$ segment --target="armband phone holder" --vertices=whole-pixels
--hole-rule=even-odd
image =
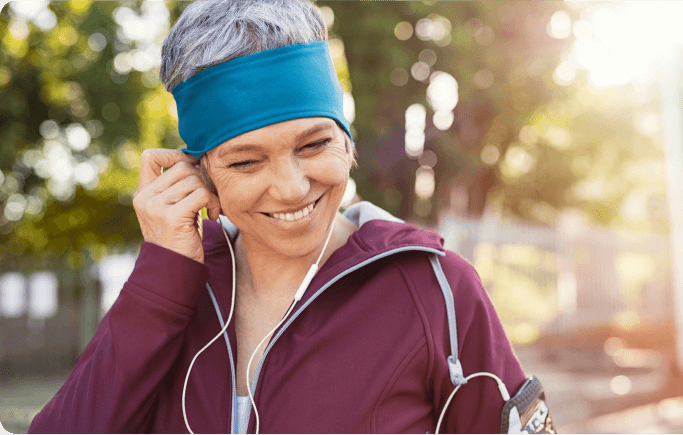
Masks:
[[[513,433],[527,433],[531,434],[542,433],[556,433],[549,415],[548,408],[545,398],[544,391],[538,378],[532,376],[525,382],[517,393],[506,402],[503,408],[501,418],[501,428],[500,433],[504,434]]]

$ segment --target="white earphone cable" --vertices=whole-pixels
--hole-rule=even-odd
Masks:
[[[255,414],[256,420],[256,429],[255,433],[258,434],[260,421],[258,412],[251,389],[249,383],[250,381],[249,376],[250,368],[257,351],[261,346],[285,320],[289,315],[294,307],[297,301],[293,301],[290,306],[287,312],[280,322],[264,337],[258,345],[255,350],[252,354],[248,363],[246,377],[247,386],[249,397],[251,401]]]
[[[333,219],[331,227],[324,245],[316,263],[312,265],[296,293],[294,299],[287,312],[276,326],[263,338],[254,351],[251,356],[247,367],[246,382],[249,395],[256,418],[256,429],[255,433],[258,434],[260,421],[258,413],[250,386],[249,372],[252,363],[257,351],[263,344],[274,332],[288,318],[297,302],[300,300],[317,270],[331,237],[336,219]],[[232,293],[231,306],[228,318],[220,332],[195,355],[188,369],[183,388],[182,401],[182,407],[184,419],[187,428],[190,433],[194,434],[190,427],[187,417],[185,404],[186,390],[191,370],[198,356],[219,338],[226,330],[232,318],[234,312],[236,289],[236,269],[234,252],[228,236],[221,222],[221,228],[225,236],[231,253],[232,271]],[[497,383],[502,397],[504,401],[508,401],[510,397],[506,387],[500,378],[490,373],[484,372],[479,372],[466,377],[466,381],[479,376],[486,376],[494,379]],[[456,387],[447,400],[443,408],[436,427],[435,434],[438,434],[446,411],[452,400],[457,392],[464,384]]]
[[[486,376],[492,378],[497,382],[499,390],[504,401],[507,402],[510,398],[509,393],[505,385],[499,377],[490,373],[486,372],[479,372],[468,376],[465,379],[466,382],[475,377],[482,376]],[[435,434],[438,434],[446,411],[457,391],[465,384],[461,384],[456,387],[447,400],[442,410],[435,432]]]
[[[194,434],[190,427],[187,417],[185,404],[186,390],[191,370],[198,356],[205,350],[224,333],[230,323],[234,311],[236,287],[236,272],[235,257],[233,249],[228,236],[222,224],[222,219],[221,222],[221,226],[230,250],[232,263],[232,297],[231,306],[228,318],[219,334],[218,334],[194,356],[193,360],[192,360],[187,373],[183,388],[182,401],[182,407],[185,423],[188,430],[191,434]]]
[[[255,413],[256,421],[256,429],[255,434],[259,434],[259,429],[260,421],[258,412],[250,386],[250,368],[254,358],[258,350],[263,344],[274,332],[288,318],[296,303],[300,300],[318,269],[320,262],[327,247],[333,231],[336,220],[336,214],[332,221],[332,223],[328,235],[322,250],[315,264],[313,264],[295,294],[294,299],[287,312],[280,321],[261,341],[251,355],[247,368],[246,377],[246,383],[250,399]]]

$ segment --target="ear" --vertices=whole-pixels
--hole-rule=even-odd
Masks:
[[[200,176],[202,180],[206,185],[210,192],[218,196],[217,190],[210,176],[210,165],[209,160],[207,154],[205,154],[201,157],[200,164]]]
[[[349,171],[353,169],[358,166],[357,161],[358,154],[354,144],[348,137],[346,133],[343,133],[344,135],[346,151],[347,151],[347,156],[349,164]]]

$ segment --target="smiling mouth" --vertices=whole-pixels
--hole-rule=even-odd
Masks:
[[[309,215],[320,200],[320,197],[319,199],[307,206],[295,212],[291,213],[262,213],[270,217],[279,220],[289,222],[293,222],[301,220]]]

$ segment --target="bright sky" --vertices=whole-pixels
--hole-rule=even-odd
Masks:
[[[548,33],[555,38],[564,39],[573,33],[576,39],[572,46],[572,58],[560,65],[555,76],[557,84],[569,84],[573,79],[576,66],[589,70],[591,83],[595,86],[600,87],[624,84],[635,81],[644,82],[654,78],[659,68],[665,68],[683,43],[683,28],[680,24],[680,18],[683,14],[683,2],[651,2],[625,2],[609,3],[598,7],[591,13],[583,15],[582,19],[572,22],[567,12],[559,11],[554,14],[548,26]],[[587,7],[585,3],[580,3],[581,8]]]

